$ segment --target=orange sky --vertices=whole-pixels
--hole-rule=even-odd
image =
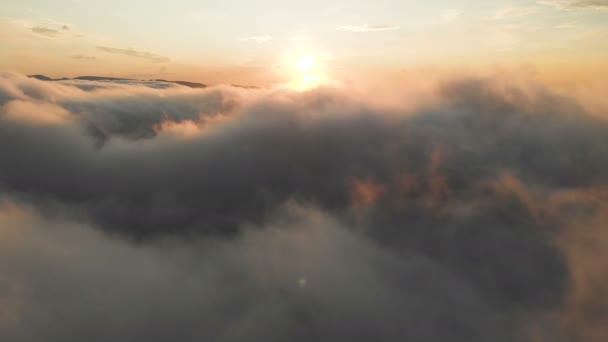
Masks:
[[[313,0],[307,2],[263,0],[254,3],[232,0],[221,2],[179,0],[171,2],[110,0],[100,3],[60,0],[51,3],[42,0],[22,1],[8,0],[0,8],[0,70],[12,70],[27,74],[43,74],[53,77],[96,75],[147,79],[162,78],[214,83],[269,85],[293,81],[296,61],[303,56],[313,56],[324,79],[342,82],[358,82],[372,78],[397,79],[415,70],[473,70],[477,72],[502,68],[531,71],[534,76],[555,84],[602,81],[608,73],[608,3],[573,0],[515,0],[465,1],[458,4],[445,0],[413,1],[380,0],[370,3],[366,1],[332,2]]]

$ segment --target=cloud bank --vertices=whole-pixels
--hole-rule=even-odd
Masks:
[[[588,115],[576,99],[561,96],[540,85],[474,77],[445,80],[421,97],[397,99],[391,106],[345,88],[322,88],[300,93],[282,89],[247,89],[227,87],[192,89],[176,85],[159,89],[136,83],[77,81],[44,82],[8,72],[0,76],[0,197],[4,199],[0,211],[0,336],[11,341],[149,340],[270,341],[604,341],[602,314],[608,307],[608,297],[601,290],[608,271],[601,261],[608,245],[604,229],[608,216],[608,121]]]

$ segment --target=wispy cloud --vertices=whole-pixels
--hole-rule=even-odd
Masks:
[[[559,9],[567,10],[588,8],[593,9],[601,9],[608,10],[608,0],[542,0],[537,2],[540,4],[549,5],[555,7]]]
[[[31,28],[31,32],[41,35],[49,37],[55,37],[61,34],[62,34],[62,32],[58,30],[46,27],[39,26]]]
[[[87,55],[81,54],[76,54],[71,56],[72,59],[83,60],[94,60],[98,57],[94,56]]]
[[[363,24],[361,25],[346,25],[337,27],[337,30],[344,31],[359,32],[382,31],[395,30],[399,29],[399,26],[384,24]]]
[[[560,24],[554,27],[556,28],[563,29],[576,29],[581,27],[581,26],[574,22],[567,22]]]
[[[239,38],[239,40],[244,41],[251,41],[255,42],[259,44],[269,42],[273,38],[267,35],[257,35],[259,36],[255,36]]]
[[[504,19],[519,17],[528,15],[539,11],[541,7],[535,6],[513,6],[509,7],[502,8],[497,10],[493,12],[492,18],[497,20]]]
[[[118,54],[133,57],[144,59],[154,62],[158,63],[165,62],[169,62],[170,60],[169,58],[148,52],[141,51],[135,50],[131,48],[125,49],[109,47],[102,46],[98,46],[97,49],[108,53]]]
[[[448,10],[440,14],[441,21],[446,22],[452,22],[458,20],[461,16],[463,11],[459,10]]]
[[[14,18],[10,21],[20,24],[25,27],[30,28],[31,32],[48,37],[56,37],[64,34],[68,35],[72,31],[73,25],[69,23],[55,20],[50,18],[28,19],[16,19]]]

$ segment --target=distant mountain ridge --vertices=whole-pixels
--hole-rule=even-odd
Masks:
[[[148,80],[144,80],[125,78],[108,77],[100,76],[80,76],[73,78],[51,78],[47,76],[39,74],[34,75],[28,75],[28,77],[33,78],[44,81],[55,81],[76,80],[99,81],[152,81],[170,83],[177,84],[192,88],[205,88],[209,85],[201,83],[184,81],[176,81],[160,79]]]

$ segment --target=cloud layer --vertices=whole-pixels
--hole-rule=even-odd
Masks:
[[[15,341],[125,340],[302,341],[539,341],[601,341],[604,336],[595,314],[607,309],[608,298],[596,288],[605,281],[606,269],[593,260],[603,256],[608,178],[608,121],[588,115],[575,99],[560,96],[539,85],[471,77],[443,81],[423,96],[398,100],[390,106],[347,89],[323,88],[301,93],[286,90],[219,87],[192,89],[176,85],[159,89],[145,84],[83,81],[44,82],[8,72],[0,76],[0,196],[6,200],[0,210],[1,298],[8,298],[0,309],[0,335]]]

